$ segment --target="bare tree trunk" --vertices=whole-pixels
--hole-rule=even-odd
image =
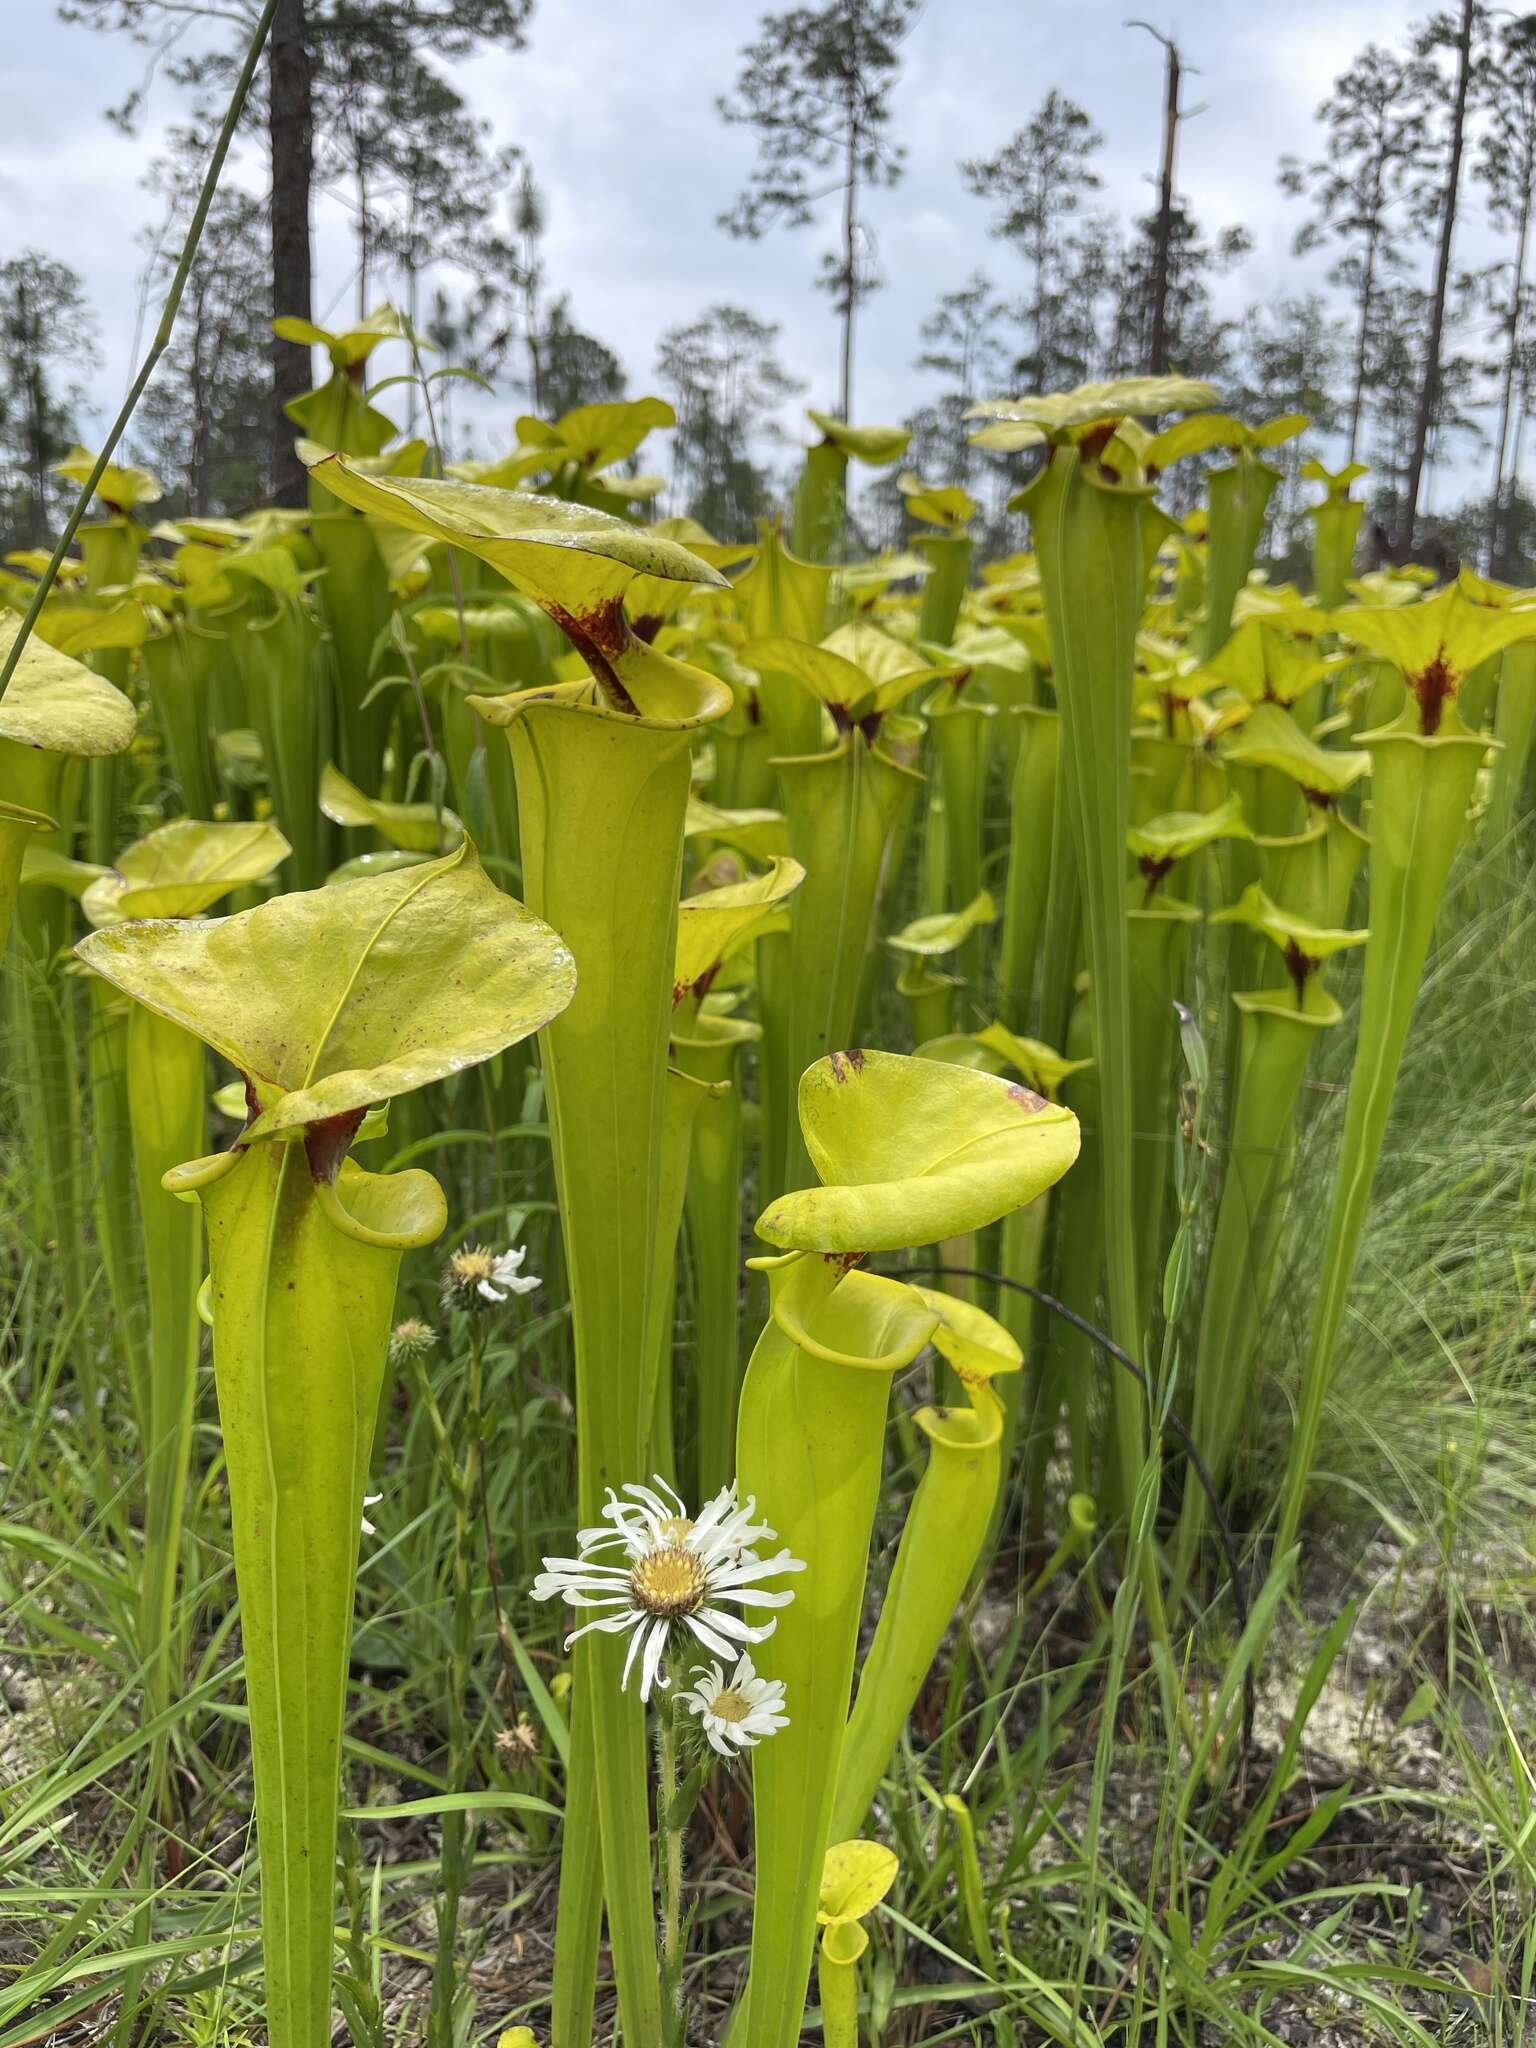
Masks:
[[[205,357],[205,288],[200,285],[197,293],[196,310],[190,348],[192,416],[189,458],[188,498],[190,512],[195,516],[206,516],[210,510],[210,406],[213,377]]]
[[[1508,322],[1506,326],[1506,356],[1503,373],[1487,543],[1487,566],[1489,574],[1497,574],[1503,545],[1505,468],[1514,391],[1517,343],[1527,250],[1531,199],[1531,167],[1527,165],[1522,192]]]
[[[25,282],[18,285],[17,328],[22,348],[30,352],[31,360],[25,364],[24,377],[27,404],[26,463],[28,478],[28,542],[34,544],[42,543],[48,532],[47,484],[47,403],[41,359],[44,336],[34,328]]]
[[[360,324],[366,319],[368,310],[368,289],[371,246],[366,170],[362,142],[357,138],[356,179],[358,202],[358,245],[359,255],[357,289],[357,317]]]
[[[1175,155],[1180,109],[1181,64],[1177,45],[1170,39],[1159,35],[1166,52],[1166,79],[1158,217],[1154,254],[1152,328],[1148,370],[1151,375],[1166,374],[1168,358],[1168,328],[1167,315],[1172,227]]]
[[[306,37],[305,0],[278,0],[271,30],[269,108],[273,315],[312,319],[312,270],[310,212],[313,159],[312,60]],[[306,475],[295,449],[295,430],[283,408],[312,387],[311,349],[273,338],[272,484],[276,504],[301,507],[306,500]]]
[[[1427,445],[1440,393],[1442,340],[1464,143],[1471,62],[1471,41],[1476,0],[1464,0],[1458,40],[1458,67],[1426,362],[1416,418],[1414,445],[1407,482],[1402,543],[1405,552],[1412,549]]]
[[[848,137],[843,224],[844,275],[844,296],[840,384],[840,416],[845,423],[851,423],[853,331],[855,296],[855,249],[857,194],[857,151],[858,129],[856,99],[851,91],[848,110]]]

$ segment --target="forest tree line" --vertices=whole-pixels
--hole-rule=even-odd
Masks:
[[[1183,52],[1155,30],[1163,131],[1149,211],[1124,219],[1105,205],[1101,113],[1053,87],[1019,129],[957,165],[997,244],[997,263],[944,290],[911,339],[911,362],[931,394],[909,415],[911,467],[970,487],[988,509],[994,546],[1009,545],[1001,511],[1012,473],[970,444],[966,410],[977,398],[1165,369],[1209,379],[1248,418],[1304,411],[1343,459],[1369,463],[1373,546],[1380,555],[1453,554],[1512,580],[1536,580],[1536,502],[1520,481],[1536,379],[1531,233],[1536,184],[1536,18],[1461,0],[1354,57],[1318,108],[1308,146],[1275,167],[1293,213],[1296,253],[1326,252],[1326,289],[1244,296],[1253,244],[1244,229],[1203,223],[1177,179],[1187,97]],[[779,422],[801,387],[782,362],[777,327],[742,305],[712,304],[661,334],[652,364],[627,362],[607,338],[583,330],[545,253],[545,209],[535,165],[494,140],[439,65],[526,39],[534,0],[280,0],[247,122],[265,157],[266,194],[227,184],[209,214],[174,337],[133,427],[133,452],[166,482],[169,513],[228,513],[303,497],[287,404],[313,382],[310,350],[272,337],[265,311],[316,318],[313,205],[323,191],[349,206],[354,266],[341,327],[388,298],[436,355],[516,392],[541,417],[638,389],[661,391],[676,407],[668,506],[733,539],[777,505],[792,450]],[[857,335],[883,280],[868,221],[870,195],[906,175],[897,87],[920,0],[834,0],[766,16],[718,110],[757,142],[750,179],[719,215],[721,232],[744,238],[809,227],[830,235],[816,274],[836,324],[837,410],[858,420]],[[64,487],[51,468],[84,434],[83,385],[100,339],[85,280],[53,256],[22,247],[0,262],[0,541],[31,546],[56,526]],[[149,173],[162,220],[145,255],[145,293],[156,298],[176,262],[219,112],[241,60],[253,0],[210,3],[207,46],[181,54],[190,0],[59,0],[64,19],[138,40],[190,110]],[[865,490],[858,515],[868,545],[900,541],[902,504],[891,477]],[[1302,494],[1294,473],[1276,499],[1269,555],[1282,568],[1296,553]],[[463,397],[443,383],[434,424],[453,455]],[[136,93],[109,115],[131,131],[143,109]],[[1460,255],[1475,224],[1487,260],[1472,267]],[[394,393],[419,429],[420,393]]]

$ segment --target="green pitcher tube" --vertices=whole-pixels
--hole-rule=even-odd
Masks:
[[[1285,1554],[1299,1525],[1337,1343],[1402,1058],[1449,868],[1465,836],[1468,804],[1488,742],[1462,729],[1453,704],[1438,720],[1438,732],[1424,735],[1411,699],[1399,722],[1360,737],[1372,756],[1370,908],[1356,1060],[1351,1078],[1323,1258],[1323,1269],[1302,1376],[1300,1411],[1287,1474],[1276,1555]]]
[[[393,604],[387,570],[367,520],[324,494],[329,510],[315,510],[308,531],[324,572],[316,581],[316,596],[331,642],[335,690],[335,755],[344,773],[370,796],[382,794],[383,755],[394,710],[394,693],[383,691],[368,701],[378,677],[374,661],[380,638],[389,627]]]
[[[131,1006],[126,1047],[128,1103],[141,1227],[149,1321],[149,1371],[144,1443],[145,1552],[141,1653],[147,1660],[146,1685],[153,1712],[169,1704],[181,1677],[174,1663],[174,1617],[179,1551],[193,1425],[201,1328],[196,1303],[203,1276],[202,1222],[198,1204],[176,1201],[161,1185],[167,1172],[206,1151],[206,1060],[203,1044],[180,1026],[137,1003]]]
[[[382,1178],[344,1165],[330,1188],[316,1180],[305,1142],[271,1142],[216,1156],[172,1175],[172,1186],[199,1194],[209,1237],[215,1373],[228,1470],[262,1856],[266,2012],[272,2048],[325,2048],[331,2037],[331,1964],[335,1919],[335,1853],[341,1750],[360,1520],[402,1252],[437,1236],[447,1218],[441,1192],[424,1172]],[[301,1691],[286,1680],[294,1669],[305,1674]]]
[[[579,1514],[587,1525],[597,1520],[604,1494],[642,1471],[653,1415],[652,1318],[672,973],[693,731],[729,705],[725,687],[693,670],[671,718],[649,718],[615,709],[584,683],[473,701],[475,710],[506,731],[516,776],[525,900],[563,936],[577,964],[577,995],[540,1038],[557,1188],[572,1296],[577,1410]],[[624,2009],[640,2040],[661,2028],[652,1914],[644,1716],[638,1695],[620,1690],[624,1646],[598,1634],[577,1646],[577,1683],[589,1715],[609,1922]],[[569,1856],[566,1933],[570,1954],[595,1952],[594,1899]],[[585,2048],[580,2029],[591,2022],[585,1995],[562,2011],[558,2048]]]
[[[695,1115],[685,1206],[693,1295],[694,1356],[693,1379],[697,1442],[695,1498],[710,1499],[734,1478],[736,1413],[741,1373],[739,1315],[742,1210],[743,1145],[740,1076],[742,1050],[761,1035],[757,1023],[701,1009],[685,1036],[674,1030],[671,1053],[676,1064],[699,1082],[728,1085],[702,1100]]]
[[[137,571],[140,544],[146,533],[132,518],[120,514],[100,521],[85,522],[76,532],[85,566],[85,588],[93,597],[105,589],[131,584]],[[94,756],[87,772],[85,854],[89,860],[106,863],[116,848],[118,815],[124,790],[123,762],[119,755]],[[119,690],[127,686],[131,654],[126,647],[95,651],[89,665]]]
[[[999,974],[999,1001],[1005,1020],[1016,1032],[1026,1029],[1032,1014],[1032,997],[1050,887],[1059,743],[1058,714],[1035,707],[1022,707],[1010,715],[1019,740],[1011,793],[1009,825],[1010,834]]]
[[[741,1399],[738,1447],[739,1484],[806,1567],[804,1582],[761,1651],[763,1674],[783,1680],[793,1705],[789,1727],[753,1753],[758,1872],[745,2029],[746,2048],[793,2048],[800,2029],[876,1504],[891,1375],[913,1360],[938,1327],[939,1317],[917,1290],[852,1269],[865,1251],[897,1250],[978,1230],[1039,1195],[1068,1169],[1078,1150],[1075,1118],[1018,1085],[959,1065],[857,1050],[831,1054],[803,1076],[798,1103],[803,1138],[822,1185],[793,1191],[771,1204],[758,1220],[757,1234],[790,1254],[769,1262],[771,1317],[749,1365]]]
[[[929,563],[929,572],[923,583],[917,630],[920,641],[947,647],[953,639],[967,585],[973,551],[973,540],[962,534],[924,534],[917,537],[913,546]]]
[[[1536,645],[1522,642],[1505,650],[1495,709],[1494,733],[1500,747],[1493,757],[1483,831],[1487,844],[1497,845],[1510,836],[1527,786],[1536,726]]]
[[[666,1072],[649,1316],[645,1355],[652,1374],[652,1454],[642,1461],[642,1469],[657,1471],[671,1483],[676,1484],[673,1342],[676,1302],[678,1251],[695,1123],[707,1097],[727,1091],[728,1082],[704,1082],[670,1064]]]
[[[149,1442],[149,1395],[142,1246],[139,1239],[128,1095],[128,1003],[112,986],[94,975],[88,978],[91,1011],[87,1055],[94,1164],[94,1211],[99,1249],[106,1275],[115,1330],[122,1349],[140,1442]]]
[[[1300,473],[1303,480],[1324,485],[1324,500],[1306,509],[1313,529],[1312,550],[1314,592],[1320,605],[1331,611],[1344,605],[1348,599],[1347,583],[1353,571],[1354,556],[1365,507],[1349,497],[1353,484],[1369,472],[1366,464],[1350,462],[1335,472],[1314,458],[1303,462]]]
[[[325,2048],[330,2039],[339,1777],[360,1520],[403,1251],[432,1242],[447,1221],[442,1192],[428,1173],[365,1174],[345,1156],[368,1108],[481,1062],[544,1024],[571,996],[575,971],[560,939],[491,884],[466,841],[439,861],[311,892],[284,895],[228,918],[120,916],[81,941],[76,954],[164,1026],[207,1042],[244,1077],[248,1119],[231,1151],[174,1166],[145,1207],[146,1243],[184,1218],[171,1194],[199,1199],[208,1239],[214,1370],[229,1488],[254,1760],[267,2029],[274,2048]],[[183,1072],[177,1101],[140,1105],[152,1117],[202,1117],[205,1073],[173,1040],[140,1039],[158,1085],[169,1061]],[[260,841],[271,829],[176,822],[151,836],[226,833]],[[140,1119],[145,1147],[170,1142],[169,1126]],[[131,861],[111,878],[132,913]]]
[[[995,706],[965,694],[966,674],[942,681],[923,703],[939,765],[939,778],[943,799],[943,827],[947,842],[947,884],[951,902],[957,907],[971,902],[981,890],[983,821],[990,728],[999,715]],[[966,939],[958,961],[964,978],[979,982],[985,933],[979,927]]]
[[[857,733],[850,733],[831,752],[777,763],[788,816],[790,852],[807,874],[792,911],[788,942],[767,941],[775,982],[764,989],[763,1095],[765,1140],[778,1151],[765,1157],[762,1190],[765,1201],[808,1176],[809,1168],[792,1110],[801,1074],[816,1061],[851,1038],[866,955],[872,937],[887,846],[898,821],[924,780]],[[784,973],[778,977],[778,947],[783,947]]]
[[[1190,1420],[1192,1434],[1214,1485],[1223,1487],[1253,1393],[1253,1372],[1270,1281],[1288,1143],[1305,1069],[1321,1034],[1340,1020],[1339,1006],[1314,980],[1308,983],[1300,1007],[1291,988],[1237,993],[1232,999],[1241,1014],[1238,1077],[1228,1156],[1202,1298]],[[1178,1542],[1180,1578],[1191,1570],[1208,1519],[1208,1499],[1191,1472],[1186,1479]]]
[[[1138,1258],[1138,1313],[1144,1328],[1150,1322],[1165,1245],[1163,1226],[1171,1184],[1178,1021],[1174,1003],[1188,995],[1188,967],[1192,927],[1201,920],[1198,907],[1160,893],[1128,911],[1133,1032],[1132,1082]],[[1140,1393],[1128,1375],[1120,1374],[1113,1381],[1115,1405]],[[1134,1438],[1139,1443],[1145,1419],[1138,1417]],[[1140,899],[1140,887],[1133,884],[1133,895]]]
[[[274,815],[294,849],[286,866],[289,885],[303,890],[321,885],[332,863],[332,832],[320,808],[320,776],[331,751],[331,708],[315,680],[319,628],[297,599],[279,597],[267,613],[251,615],[244,628],[245,671],[253,724],[261,739]]]
[[[752,641],[785,636],[813,644],[819,642],[824,632],[831,571],[797,543],[789,550],[777,526],[765,523],[759,527],[758,557],[736,585],[744,630]],[[760,673],[757,698],[761,720],[772,736],[774,754],[790,757],[813,753],[821,744],[821,710],[795,677],[770,667]]]
[[[140,650],[144,680],[166,752],[168,765],[186,815],[205,820],[214,818],[216,801],[210,738],[210,713],[205,672],[191,657],[189,629],[184,619],[172,617],[165,632],[147,639]]]
[[[1281,480],[1279,471],[1247,449],[1238,449],[1231,463],[1212,471],[1207,482],[1210,522],[1205,596],[1206,608],[1202,653],[1207,662],[1217,654],[1230,635],[1234,604],[1252,568],[1273,492]]]
[[[1094,989],[1095,1061],[1101,1108],[1101,1182],[1111,1333],[1134,1357],[1141,1345],[1134,1200],[1130,961],[1124,878],[1129,809],[1131,699],[1144,577],[1140,523],[1145,487],[1106,476],[1075,444],[1053,443],[1046,468],[1024,494],[1036,545],[1062,720],[1062,741],[1070,794],[1069,823],[1077,857],[1088,968]],[[1044,1016],[1041,1036],[1060,1044],[1067,1020]]]
[[[791,500],[790,543],[794,553],[808,562],[832,562],[840,552],[845,530],[845,497],[848,454],[829,438],[807,449]]]
[[[1003,1407],[990,1383],[994,1375],[1017,1372],[1023,1361],[1019,1346],[986,1312],[931,1289],[915,1289],[942,1318],[932,1338],[965,1389],[968,1407],[922,1407],[913,1419],[930,1444],[928,1462],[909,1511],[843,1742],[831,1824],[831,1840],[842,1841],[858,1833],[981,1552],[998,1495],[1002,1467]]]
[[[845,1270],[840,1259],[793,1253],[786,1260],[769,1262],[772,1314],[747,1369],[741,1397],[737,1460],[742,1497],[754,1497],[791,1554],[808,1560],[804,1580],[756,1659],[764,1675],[782,1680],[794,1707],[789,1726],[752,1754],[757,1851],[752,1950],[745,2039],[749,2048],[791,2048],[799,2039],[813,1946],[821,1863],[829,1840],[839,1756],[851,1689],[870,1539],[881,1486],[883,1443],[891,1377],[913,1361],[938,1323],[914,1291],[897,1282]]]

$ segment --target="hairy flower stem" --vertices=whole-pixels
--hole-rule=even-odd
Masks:
[[[682,1829],[674,1813],[678,1789],[676,1708],[670,1691],[658,1695],[656,1722],[658,1887],[660,1896],[660,1939],[663,2023],[670,2043],[682,2048],[684,2037],[682,2001],[683,1940],[681,1907],[682,1889]]]
[[[468,1705],[474,1622],[473,1570],[478,1547],[477,1512],[481,1495],[485,1322],[477,1313],[470,1324],[461,1460],[454,1457],[452,1444],[437,1414],[435,1425],[441,1468],[455,1508],[450,1653],[447,1702],[448,1790],[467,1791],[473,1755],[473,1734]],[[475,1840],[468,1813],[449,1811],[443,1815],[439,1861],[440,1891],[437,1909],[437,1938],[427,2032],[430,2048],[453,2048],[457,1942],[461,1901],[472,1869]]]

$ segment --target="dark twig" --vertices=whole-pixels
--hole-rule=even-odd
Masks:
[[[985,1269],[938,1264],[903,1267],[900,1276],[917,1275],[977,1279],[1012,1289],[1035,1301],[1082,1333],[1135,1379],[1149,1398],[1152,1392],[1145,1370],[1103,1331],[1044,1289]],[[1247,1584],[1215,1485],[1182,1418],[1170,1410],[1165,1419],[1165,1426],[1172,1429],[1184,1447],[1192,1470],[1208,1498],[1229,1575],[1240,1635],[1250,1621]],[[1255,1703],[1252,1664],[1244,1671],[1244,1750],[1251,1740]]]

